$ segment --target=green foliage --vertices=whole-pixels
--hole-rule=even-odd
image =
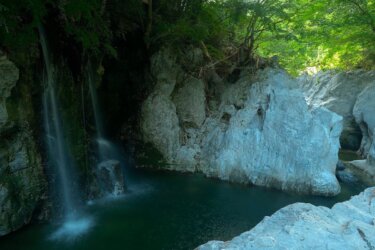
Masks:
[[[112,34],[109,25],[109,20],[105,18],[104,13],[101,9],[104,8],[101,0],[68,0],[64,2],[64,4],[59,6],[62,16],[65,21],[64,28],[66,33],[74,38],[78,43],[82,45],[83,49],[91,54],[97,55],[101,53],[104,49],[106,53],[116,57],[116,51],[112,47],[111,42]]]
[[[26,55],[37,54],[38,33],[37,28],[40,24],[52,22],[59,26],[55,29],[63,33],[60,37],[67,38],[82,48],[82,53],[97,56],[109,55],[116,58],[117,50],[114,41],[125,40],[128,33],[136,30],[144,33],[145,43],[156,49],[164,45],[173,46],[182,48],[191,44],[199,46],[203,43],[213,58],[223,58],[226,47],[246,48],[247,57],[256,57],[256,54],[267,57],[275,55],[279,57],[280,63],[295,75],[307,67],[316,67],[317,69],[336,68],[350,69],[356,67],[372,68],[375,60],[375,0],[233,0],[153,0],[152,8],[147,11],[147,5],[140,0],[61,0],[57,1],[47,0],[2,0],[0,7],[0,46],[8,51]]]
[[[98,56],[108,55],[116,57],[117,52],[113,44],[113,38],[120,38],[125,39],[126,33],[132,30],[136,22],[141,23],[143,18],[142,9],[142,3],[138,0],[129,0],[125,1],[117,0],[110,1],[100,0],[67,0],[63,1],[41,0],[3,0],[0,6],[0,46],[13,53],[13,52],[30,54],[28,50],[38,44],[38,26],[52,23],[57,27],[53,27],[53,31],[63,32],[54,36],[71,38],[70,42],[74,42],[82,47],[82,52],[91,55]]]
[[[202,41],[214,40],[221,32],[220,27],[217,25],[220,9],[215,7],[215,2],[196,0],[189,1],[181,0],[172,3],[166,0],[161,0],[154,14],[154,26],[150,42],[154,44],[174,44],[178,45],[191,44],[197,44]]]
[[[45,3],[50,2],[47,0],[36,0],[32,1],[28,0],[21,0],[17,1],[11,0],[3,0],[0,6],[0,44],[4,47],[9,48],[9,50],[19,50],[26,52],[29,48],[31,44],[36,42],[38,38],[35,30],[43,17],[46,13]]]
[[[281,23],[282,28],[294,35],[289,39],[275,37],[275,35],[269,35],[269,37],[264,37],[264,42],[260,48],[259,52],[264,56],[278,55],[281,63],[285,67],[291,72],[296,74],[308,67],[315,67],[317,70],[335,68],[349,69],[357,67],[362,67],[369,68],[373,67],[375,30],[374,19],[375,10],[374,1],[370,0],[335,0],[331,1],[319,0],[314,1],[298,0],[295,4],[289,22]]]

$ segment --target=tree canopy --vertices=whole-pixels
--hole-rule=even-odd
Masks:
[[[101,0],[61,0],[57,1],[45,0],[3,0],[0,6],[0,44],[3,49],[11,52],[23,49],[30,49],[38,39],[37,27],[52,21],[59,26],[59,31],[79,45],[85,53],[110,55],[116,57],[117,49],[113,44],[113,39],[126,39],[127,33],[139,28],[144,34],[144,42],[150,50],[164,45],[179,46],[186,44],[200,45],[204,44],[211,56],[217,59],[225,57],[225,49],[229,47],[244,51],[248,60],[257,56],[269,57],[277,56],[282,66],[292,73],[297,74],[308,67],[318,70],[332,68],[352,69],[357,67],[370,68],[374,67],[375,54],[374,42],[375,36],[375,0],[197,0],[144,0],[111,1]]]

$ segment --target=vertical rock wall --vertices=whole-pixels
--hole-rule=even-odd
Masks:
[[[283,71],[278,69],[266,69],[254,75],[250,69],[243,69],[237,82],[232,83],[221,80],[216,76],[215,83],[207,90],[207,84],[204,80],[193,77],[167,49],[156,54],[153,58],[152,71],[155,81],[155,87],[142,106],[141,129],[145,142],[151,143],[164,157],[168,163],[167,168],[182,171],[201,171],[207,176],[235,182],[248,183],[288,190],[324,195],[335,195],[341,190],[335,176],[335,168],[338,160],[339,138],[342,128],[342,117],[324,108],[309,109],[302,93],[297,87],[297,83]]]
[[[19,71],[13,63],[3,57],[0,60],[0,165],[0,236],[7,234],[17,229],[30,222],[33,216],[37,214],[46,198],[46,183],[40,156],[31,130],[28,111],[33,107],[30,101],[30,92],[24,91],[19,91],[22,98],[17,100],[11,100],[12,89],[20,87],[16,86],[19,76]]]

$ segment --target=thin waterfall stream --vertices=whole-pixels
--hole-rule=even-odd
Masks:
[[[120,195],[124,193],[124,178],[122,173],[121,164],[119,157],[118,152],[116,148],[110,141],[106,139],[104,135],[104,131],[100,109],[95,82],[95,77],[91,67],[90,62],[89,64],[87,72],[87,77],[94,118],[96,132],[96,136],[95,140],[97,147],[97,163],[98,161],[97,167],[100,189],[106,193],[112,195],[116,196]]]
[[[45,130],[46,130],[46,137],[49,159],[56,168],[58,172],[59,183],[61,188],[60,192],[63,199],[62,205],[64,210],[65,216],[74,213],[74,204],[72,194],[73,192],[71,182],[72,178],[69,170],[72,165],[66,146],[63,134],[60,114],[58,104],[56,99],[55,84],[54,68],[51,62],[44,33],[42,28],[39,29],[40,34],[40,38],[45,64],[45,71],[44,84],[45,88],[43,102]]]
[[[82,216],[79,211],[78,206],[73,194],[77,192],[74,186],[74,179],[72,175],[73,162],[67,146],[63,132],[62,119],[61,117],[59,103],[57,99],[56,88],[55,68],[51,61],[46,38],[43,28],[39,27],[40,41],[42,49],[45,66],[45,75],[43,79],[45,88],[43,98],[44,122],[49,163],[56,171],[58,183],[58,193],[61,198],[60,202],[63,213],[63,222],[61,227],[53,234],[51,238],[62,238],[74,236],[85,232],[92,224],[91,219]]]

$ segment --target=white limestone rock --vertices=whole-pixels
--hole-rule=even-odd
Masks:
[[[306,99],[309,105],[314,106],[324,107],[342,116],[344,120],[344,129],[341,138],[341,145],[345,148],[356,150],[360,147],[362,134],[358,124],[357,125],[353,111],[354,107],[361,92],[369,86],[375,86],[375,71],[356,70],[347,72],[329,71],[320,72],[314,76],[304,75],[298,78],[299,83],[304,91]],[[374,113],[375,106],[367,105],[366,110],[371,109]],[[367,98],[370,95],[366,95]]]
[[[160,151],[167,161],[174,162],[178,150],[180,146],[179,138],[180,134],[180,130],[178,118],[176,112],[176,108],[174,104],[168,96],[155,93],[150,95],[144,103],[142,107],[141,116],[142,114],[141,123],[141,129],[145,142],[151,143],[154,147]]]
[[[180,122],[187,126],[198,128],[202,125],[206,117],[205,108],[205,104],[206,100],[205,95],[205,87],[203,81],[196,78],[190,77],[182,82],[181,86],[177,86],[173,99],[176,106],[177,112]]]
[[[160,151],[169,164],[166,168],[181,171],[199,171],[210,177],[236,182],[252,184],[321,195],[334,195],[340,192],[340,187],[335,176],[335,170],[338,159],[339,139],[342,128],[342,117],[324,108],[309,108],[297,83],[284,70],[270,69],[259,71],[255,76],[246,69],[242,70],[239,81],[235,83],[224,83],[220,88],[221,93],[216,93],[210,102],[217,104],[211,106],[206,114],[206,105],[204,83],[190,76],[178,78],[179,73],[166,71],[178,71],[182,69],[174,60],[175,68],[168,64],[162,70],[162,76],[153,76],[156,81],[154,90],[143,104],[141,120],[141,129],[145,142],[149,142]],[[172,90],[162,85],[175,86]],[[152,69],[153,74],[158,74],[158,70]],[[157,54],[156,58],[162,58],[161,54]],[[169,78],[170,84],[164,80]],[[164,61],[154,59],[151,61]]]
[[[211,241],[198,247],[197,250],[240,250],[244,249],[251,250],[281,249],[285,250],[316,249],[375,249],[375,188],[368,188],[367,190],[345,202],[336,204],[332,209],[324,207],[319,207],[304,203],[296,203],[281,209],[269,217],[265,217],[259,224],[249,231],[238,236],[227,242],[217,241]]]
[[[210,131],[203,141],[202,146],[202,166],[201,170],[208,176],[236,182],[251,183],[257,185],[274,187],[282,189],[325,195],[334,195],[340,192],[340,188],[334,173],[338,159],[339,137],[342,127],[342,118],[326,109],[318,108],[310,111],[301,91],[295,88],[296,84],[283,70],[267,70],[258,74],[259,82],[251,83],[244,77],[238,84],[245,90],[236,93],[246,93],[247,98],[243,103],[244,108],[237,111],[230,119],[228,126],[224,130],[219,126]],[[233,86],[227,90],[232,93]]]
[[[363,156],[367,156],[373,141],[374,136],[373,132],[375,129],[375,81],[374,83],[366,87],[358,96],[355,104],[353,110],[353,115],[357,124],[358,124],[361,130],[363,138],[361,143],[360,152]]]

